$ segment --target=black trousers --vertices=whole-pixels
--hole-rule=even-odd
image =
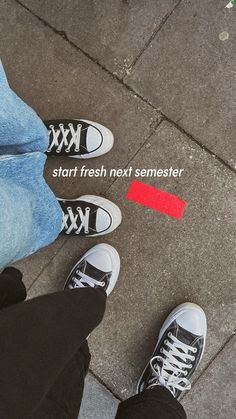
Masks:
[[[84,380],[89,367],[90,355],[86,338],[102,320],[106,303],[106,295],[104,291],[88,288],[64,291],[23,302],[26,297],[26,291],[22,281],[22,274],[14,268],[6,268],[0,276],[0,384],[0,419],[77,419],[83,394]],[[120,404],[117,414],[115,419],[185,419],[186,415],[183,408],[167,389],[158,386],[151,390],[145,391]]]

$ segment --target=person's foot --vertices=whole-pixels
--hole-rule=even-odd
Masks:
[[[73,200],[65,200],[58,198],[58,200],[62,208],[64,214],[63,219],[62,233],[71,235],[88,236],[97,236],[107,234],[115,230],[121,222],[122,218],[120,209],[112,202],[100,196],[85,195]]]
[[[139,381],[137,391],[139,393],[145,390],[151,389],[157,386],[163,386],[169,390],[175,398],[179,398],[186,391],[191,389],[191,383],[189,381],[201,360],[204,350],[206,338],[207,326],[206,317],[204,312],[198,305],[191,303],[183,303],[174,310],[170,314],[165,321],[160,331],[157,344],[153,354]]]
[[[73,268],[68,277],[65,285],[65,289],[72,289],[88,287],[103,289],[108,295],[112,292],[118,278],[120,267],[120,258],[118,253],[115,248],[107,244],[98,244],[86,252],[84,255]]]
[[[100,156],[110,151],[113,146],[114,140],[112,132],[107,128],[102,125],[92,121],[75,119],[65,119],[61,120],[50,120],[44,121],[49,133],[49,146],[47,152],[48,155],[62,155],[74,158],[82,159],[86,159]]]

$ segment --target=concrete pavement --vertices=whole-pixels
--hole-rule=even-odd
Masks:
[[[3,0],[0,6],[0,53],[12,86],[43,118],[80,116],[96,120],[109,126],[115,134],[115,147],[106,157],[85,163],[89,167],[132,167],[137,168],[176,167],[185,169],[181,178],[138,178],[145,182],[180,196],[187,204],[183,218],[176,220],[124,200],[130,178],[84,179],[52,179],[52,168],[61,166],[73,169],[75,162],[63,159],[48,159],[45,175],[48,182],[57,195],[74,198],[85,192],[104,194],[120,205],[123,215],[123,223],[115,233],[101,240],[114,245],[121,255],[122,267],[118,285],[109,301],[104,322],[89,339],[93,359],[81,417],[87,419],[91,416],[100,419],[113,416],[119,400],[133,394],[139,374],[151,353],[161,323],[172,308],[183,301],[191,300],[201,305],[206,312],[208,320],[208,339],[205,355],[195,378],[192,390],[183,400],[190,418],[231,418],[234,412],[235,388],[232,356],[235,340],[232,336],[235,329],[235,225],[236,221],[235,134],[236,109],[235,104],[235,62],[236,58],[235,27],[236,7],[229,10],[224,8],[227,2],[222,0],[197,3],[192,0],[181,1],[143,0],[137,3],[133,1],[101,2],[65,1]],[[100,240],[59,238],[54,244],[18,264],[24,273],[30,297],[61,289],[66,274],[81,253]],[[228,32],[228,38],[222,41],[221,32]]]

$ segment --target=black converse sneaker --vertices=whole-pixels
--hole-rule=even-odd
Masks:
[[[112,132],[107,128],[100,124],[86,120],[81,120],[65,119],[63,120],[50,120],[44,121],[49,133],[49,146],[47,152],[48,155],[62,155],[74,158],[83,159],[97,157],[110,151],[113,146],[114,140]]]
[[[185,392],[191,388],[191,383],[189,381],[201,360],[204,350],[206,338],[207,325],[205,313],[198,305],[191,303],[184,303],[171,312],[164,323],[160,331],[157,344],[151,359],[143,373],[139,382],[137,392],[139,393],[157,386],[164,386],[172,393],[175,398],[179,398]]]
[[[68,200],[58,199],[64,213],[62,230],[61,232],[69,235],[90,236],[97,236],[107,234],[115,230],[121,222],[122,217],[120,209],[115,204],[108,200],[99,196],[86,195],[74,200]]]
[[[111,246],[107,244],[99,244],[88,250],[73,268],[68,277],[65,285],[65,289],[71,289],[88,287],[101,288],[109,295],[112,291],[118,278],[120,267],[120,260],[118,252]]]

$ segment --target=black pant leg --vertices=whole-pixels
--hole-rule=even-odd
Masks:
[[[78,417],[84,390],[84,381],[89,367],[90,359],[90,355],[87,340],[81,347],[77,353],[66,366],[36,411],[32,415],[31,419],[77,419]]]
[[[115,419],[186,419],[186,414],[182,406],[173,396],[170,391],[160,386],[156,386],[155,388],[145,391],[121,403],[120,403],[117,414]]]
[[[0,309],[5,308],[25,300],[27,295],[25,287],[22,281],[22,273],[18,269],[11,267],[6,267],[0,275]]]
[[[69,290],[41,297],[9,307],[0,312],[0,334],[3,338],[0,347],[0,369],[1,373],[0,384],[0,418],[15,419],[31,417],[54,385],[68,363],[72,360],[87,337],[100,322],[104,313],[106,301],[106,295],[103,291],[90,288]]]

